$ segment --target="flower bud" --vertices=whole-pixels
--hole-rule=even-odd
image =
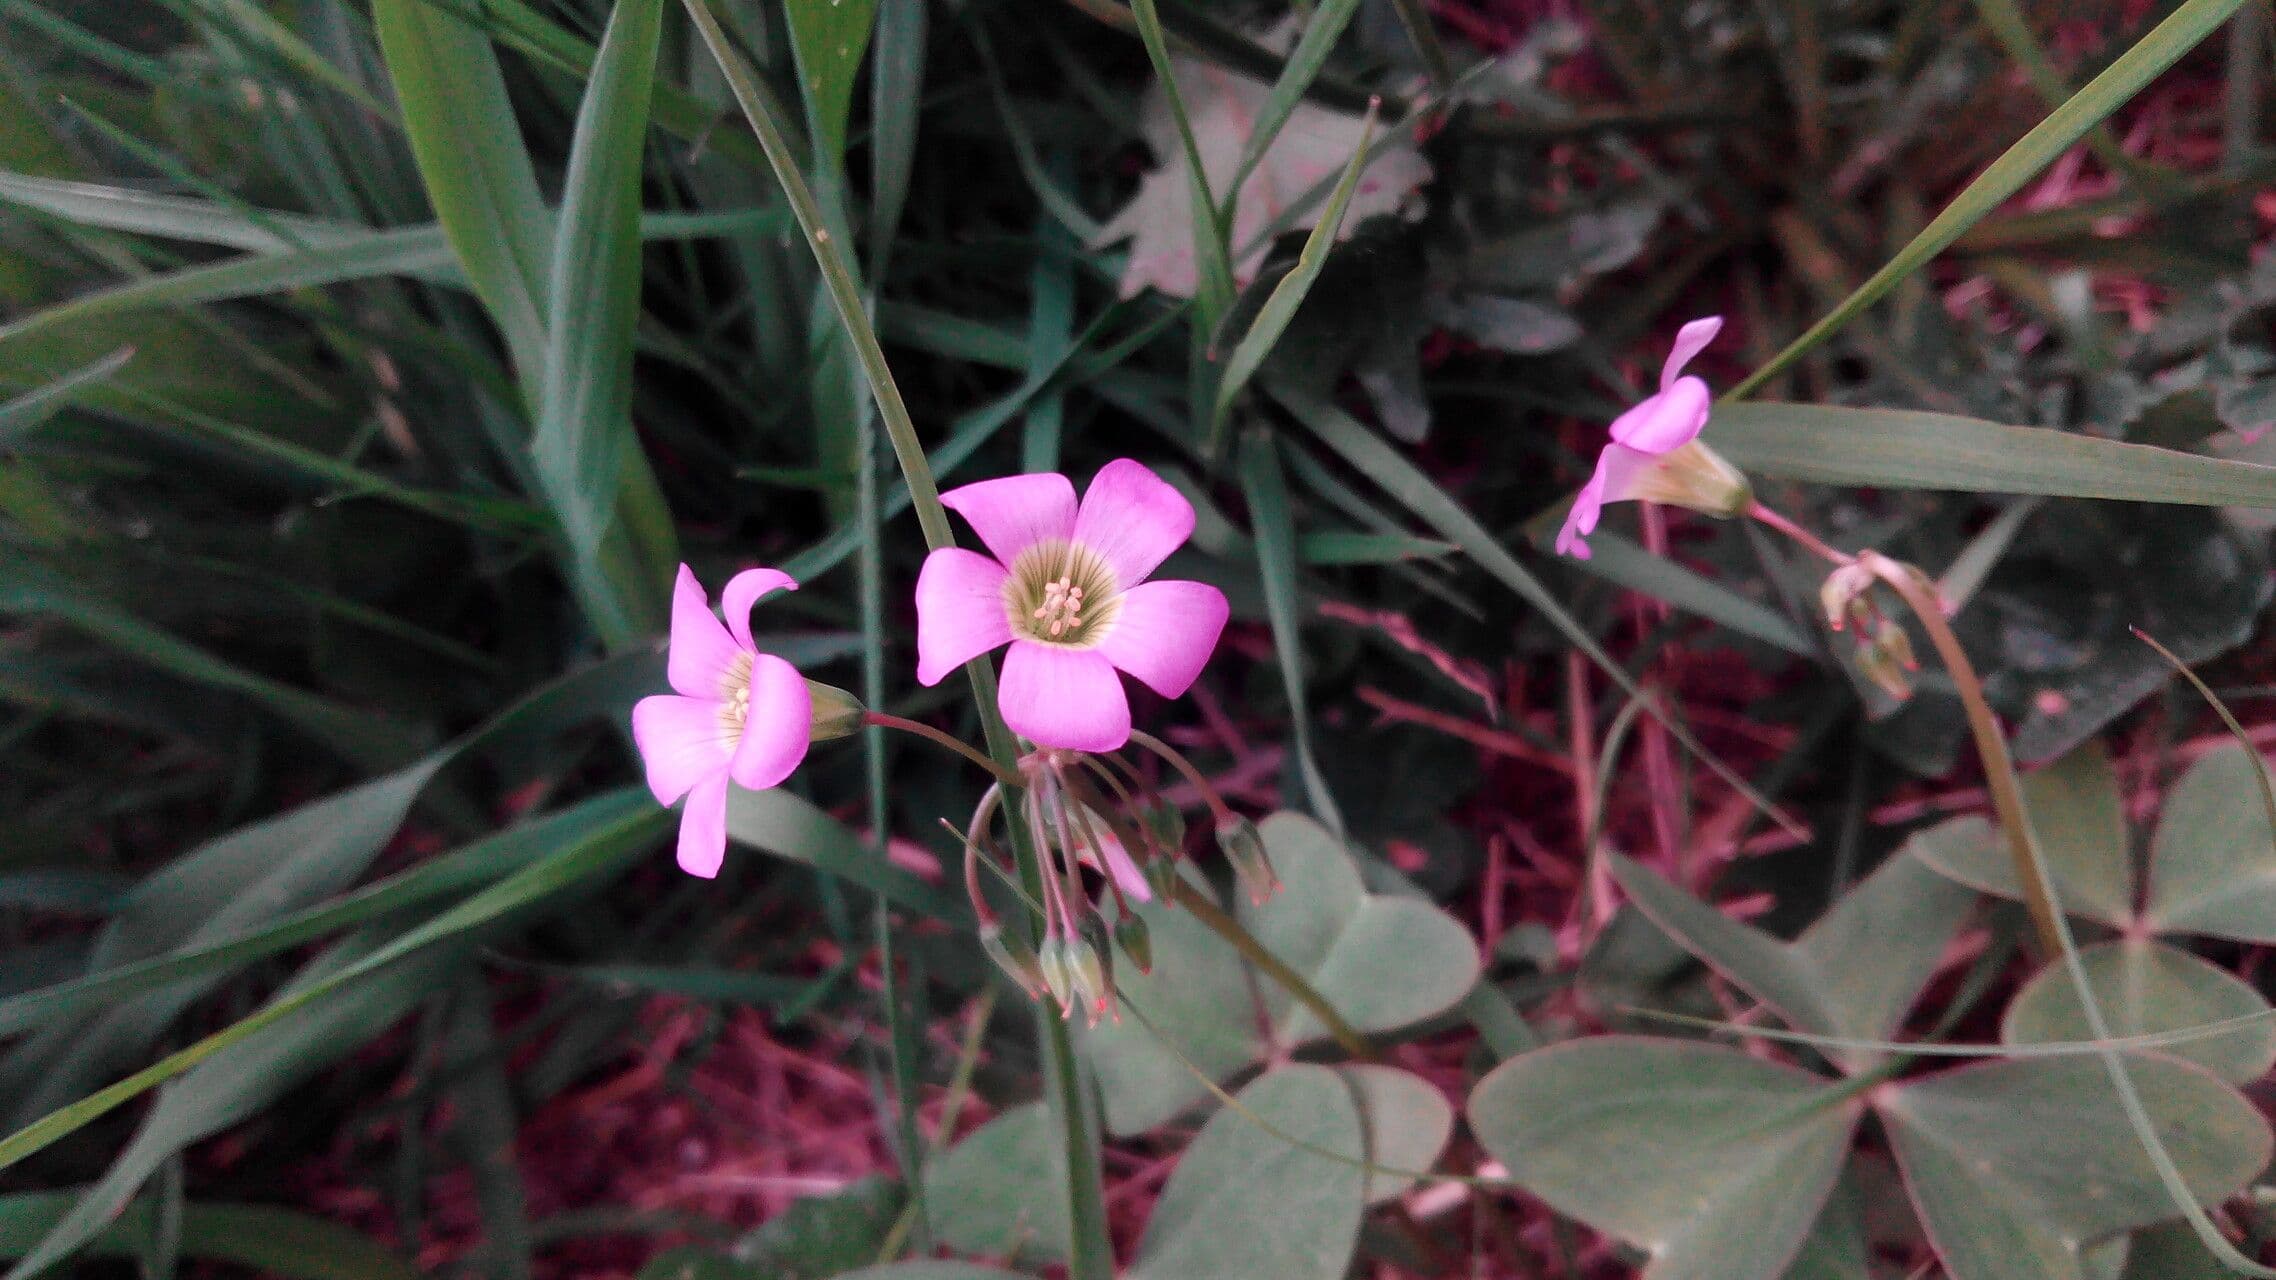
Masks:
[[[1095,917],[1089,917],[1084,924],[1085,934],[1097,934],[1096,941],[1087,936],[1070,939],[1067,947],[1069,975],[1075,996],[1085,1014],[1088,1025],[1095,1027],[1102,1016],[1111,1009],[1114,998],[1111,970],[1111,955],[1107,948],[1105,926]]]
[[[1186,834],[1185,816],[1176,806],[1163,801],[1155,801],[1140,810],[1137,817],[1160,848],[1174,854],[1183,848]]]
[[[1169,857],[1160,857],[1150,861],[1143,867],[1143,872],[1151,889],[1154,902],[1175,903],[1177,892],[1176,885],[1181,874],[1176,859]]]
[[[982,947],[992,962],[1032,1000],[1040,1001],[1050,994],[1043,970],[1031,945],[1018,931],[1007,932],[1000,923],[990,920],[980,927],[979,936]]]
[[[1149,928],[1143,919],[1133,912],[1120,917],[1113,926],[1114,941],[1142,974],[1151,974],[1153,967],[1153,961]]]
[[[1890,696],[1900,701],[1909,698],[1912,688],[1911,674],[1918,667],[1907,631],[1893,619],[1884,619],[1872,638],[1860,647],[1857,659],[1860,672]]]
[[[1867,596],[1875,579],[1872,569],[1855,562],[1835,568],[1821,584],[1820,598],[1830,630],[1841,631],[1853,623],[1862,624],[1871,608]]]
[[[1634,478],[1626,493],[1606,496],[1637,499],[1679,506],[1714,517],[1727,518],[1745,513],[1754,500],[1746,475],[1702,442],[1694,440],[1657,457],[1648,469]]]
[[[1066,940],[1054,934],[1045,938],[1040,950],[1039,965],[1047,992],[1058,1005],[1063,1017],[1069,1014],[1075,1006],[1075,987]]]
[[[1281,885],[1255,824],[1245,817],[1235,815],[1219,824],[1215,832],[1220,848],[1232,866],[1241,885],[1252,903],[1260,905],[1267,901],[1280,889]]]
[[[845,690],[809,679],[805,681],[811,698],[811,740],[816,742],[849,736],[862,729],[867,709],[859,699]]]

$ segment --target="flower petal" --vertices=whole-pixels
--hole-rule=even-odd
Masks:
[[[943,505],[962,514],[998,561],[1009,566],[1022,550],[1039,541],[1070,538],[1074,532],[1076,503],[1072,482],[1059,473],[1030,473],[974,483],[949,490],[941,495]]]
[[[1605,476],[1605,453],[1618,446],[1608,445],[1600,455],[1597,467],[1591,478],[1574,499],[1555,542],[1555,551],[1583,560],[1591,559],[1592,553],[1584,538],[1598,525],[1604,500]]]
[[[721,718],[722,704],[716,700],[670,695],[657,695],[641,699],[632,710],[634,738],[643,760],[648,785],[659,803],[668,806],[713,775],[725,776],[732,754],[731,733]]]
[[[1596,476],[1600,504],[1634,499],[1641,480],[1660,464],[1661,455],[1630,448],[1616,443],[1605,446],[1600,455]]]
[[[918,680],[927,687],[935,684],[956,668],[1013,638],[1002,594],[1009,572],[1001,565],[975,552],[952,547],[932,550],[922,566],[915,591],[918,620]]]
[[[1164,697],[1179,697],[1193,684],[1214,651],[1230,612],[1226,597],[1214,586],[1193,581],[1165,580],[1143,583],[1123,593],[1113,625],[1097,645],[1098,653]]]
[[[751,676],[749,708],[741,739],[734,752],[727,771],[736,783],[750,790],[773,788],[794,771],[807,753],[811,736],[812,698],[804,679],[790,663],[769,653],[756,655]]]
[[[776,590],[796,590],[799,584],[782,571],[769,568],[755,568],[740,572],[729,580],[722,592],[721,601],[726,624],[734,639],[743,648],[756,651],[749,628],[749,614],[757,602]]]
[[[1097,836],[1097,848],[1084,847],[1080,855],[1084,862],[1100,869],[1112,878],[1125,897],[1141,903],[1152,901],[1153,893],[1144,873],[1131,857],[1120,839],[1113,835],[1108,825],[1096,811],[1085,808],[1081,812],[1088,825],[1088,830]],[[1079,830],[1076,839],[1083,839]]]
[[[725,673],[741,650],[711,610],[708,599],[691,569],[682,564],[674,587],[667,668],[668,682],[677,692],[692,697],[717,699],[723,695]]]
[[[1086,491],[1072,531],[1074,540],[1106,561],[1116,575],[1117,585],[1125,591],[1146,579],[1172,551],[1187,540],[1195,527],[1195,513],[1188,499],[1142,463],[1120,458],[1101,469]]]
[[[723,773],[692,790],[683,810],[677,845],[677,862],[689,874],[708,879],[715,878],[721,869],[726,842],[726,806],[728,777]]]
[[[1651,454],[1663,454],[1693,441],[1707,424],[1711,410],[1711,396],[1704,381],[1688,376],[1677,379],[1668,389],[1637,404],[1619,416],[1610,426],[1611,439],[1622,445]]]
[[[1679,330],[1664,365],[1660,381],[1660,389],[1664,393],[1673,385],[1686,365],[1718,335],[1723,323],[1721,316],[1711,316],[1689,322]]]
[[[1117,750],[1127,743],[1131,727],[1129,703],[1112,664],[1096,650],[1076,650],[1021,640],[1013,642],[1003,667],[999,705],[1009,727],[1040,745],[1095,753]]]

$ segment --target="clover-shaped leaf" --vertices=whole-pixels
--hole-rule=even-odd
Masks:
[[[1045,1105],[1036,1103],[1008,1109],[962,1140],[923,1171],[927,1214],[940,1238],[956,1250],[985,1256],[1062,1262],[1068,1257],[1070,1233],[1063,1144],[1056,1140]]]
[[[2113,1035],[2126,1036],[2184,1030],[2267,1012],[2269,1006],[2250,984],[2194,955],[2145,939],[2129,939],[2082,949],[2081,956],[2088,983]],[[2002,1025],[2002,1039],[2011,1044],[2082,1041],[2094,1036],[2065,966],[2051,963],[2034,976],[2009,1004]],[[2233,1083],[2258,1080],[2276,1061],[2276,1019],[2265,1019],[2162,1047],[2167,1053],[2202,1066]]]
[[[1917,997],[1970,904],[1970,896],[1909,857],[1894,856],[1840,900],[1798,940],[1789,944],[1726,916],[1629,859],[1612,854],[1612,873],[1638,907],[1686,948],[1803,1031],[1860,1039],[1884,1039]],[[1870,1050],[1836,1049],[1828,1054],[1852,1070],[1877,1056]]]
[[[1335,1068],[1353,1094],[1363,1127],[1368,1161],[1387,1170],[1424,1170],[1435,1162],[1452,1134],[1454,1116],[1452,1107],[1435,1086],[1406,1070],[1374,1064],[1348,1064]],[[1414,1184],[1414,1178],[1371,1170],[1365,1174],[1365,1200],[1370,1205],[1380,1204],[1400,1196]]]
[[[1284,888],[1262,907],[1243,903],[1238,918],[1257,940],[1309,983],[1356,1029],[1369,1033],[1404,1026],[1442,1012],[1462,999],[1477,979],[1481,963],[1475,942],[1460,923],[1423,900],[1367,893],[1350,852],[1318,823],[1284,812],[1262,822],[1259,831]],[[1182,911],[1157,902],[1136,908],[1150,928],[1156,964],[1152,975],[1124,966],[1115,975],[1126,1002],[1141,1015],[1085,1032],[1082,1047],[1101,1086],[1109,1129],[1118,1134],[1143,1132],[1175,1116],[1208,1094],[1195,1069],[1217,1080],[1326,1034],[1316,1019],[1268,977],[1250,972],[1233,948]]]
[[[2199,933],[2252,941],[2276,941],[2276,846],[2253,771],[2258,763],[2242,748],[2217,751],[2195,764],[2170,790],[2153,844],[2147,886],[2136,891],[2116,777],[2100,745],[2091,743],[2023,780],[2027,808],[2062,909],[2122,931],[2126,941],[2083,951],[2089,985],[2116,1035],[2167,1032],[2268,1011],[2257,990],[2191,954],[2147,935]],[[2004,838],[1980,817],[1950,821],[1912,837],[1909,849],[1942,873],[1997,897],[2022,897]],[[2018,994],[2006,1017],[2002,1037],[2012,1043],[2092,1038],[2064,967],[2050,963]],[[2239,1083],[2257,1078],[2276,1061],[2276,1019],[2169,1046],[2169,1051]]]
[[[2098,1239],[2176,1216],[2177,1210],[2123,1113],[2102,1060],[2083,1056],[1996,1061],[1944,1072],[1877,1091],[1875,1102],[1925,1228],[1954,1280],[2089,1280],[2081,1251]],[[2203,1068],[2151,1054],[2128,1054],[2126,1068],[2165,1145],[2194,1193],[2209,1204],[2235,1193],[2266,1165],[2272,1148],[2268,1125],[2242,1096]]]
[[[1274,1070],[1251,1083],[1236,1096],[1241,1109],[1220,1109],[1184,1152],[1154,1208],[1128,1280],[1192,1280],[1199,1277],[1256,1277],[1274,1280],[1339,1280],[1349,1267],[1364,1209],[1363,1125],[1349,1084],[1330,1068],[1299,1063]],[[1320,1151],[1342,1153],[1340,1161]]]
[[[1720,1046],[1646,1037],[1604,1036],[1567,1042],[1514,1057],[1484,1078],[1471,1097],[1468,1112],[1477,1139],[1524,1186],[1562,1212],[1646,1250],[1652,1256],[1643,1280],[1769,1280],[1793,1262],[1835,1183],[1863,1106],[1854,1095],[1825,1080]]]

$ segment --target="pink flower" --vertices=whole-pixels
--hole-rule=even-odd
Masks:
[[[731,578],[721,596],[727,625],[712,615],[707,597],[691,570],[682,564],[674,589],[667,677],[676,694],[645,697],[633,708],[633,732],[645,765],[647,782],[659,803],[668,806],[686,796],[678,842],[678,863],[690,875],[716,877],[724,858],[728,781],[756,790],[774,787],[803,760],[810,742],[812,698],[806,682],[787,660],[756,651],[749,630],[749,611],[763,595],[798,585],[776,569],[750,569]]]
[[[965,516],[994,558],[954,547],[933,550],[917,582],[919,681],[929,687],[963,664],[1008,642],[1010,649],[1003,666],[1000,708],[1010,728],[1040,745],[1091,752],[1115,751],[1127,742],[1131,726],[1128,699],[1115,672],[1126,672],[1165,697],[1178,697],[1194,682],[1213,651],[1228,616],[1227,599],[1213,586],[1189,581],[1146,581],[1149,574],[1191,534],[1196,519],[1189,501],[1145,466],[1124,458],[1101,469],[1078,506],[1071,481],[1056,472],[1019,475],[962,486],[942,495],[943,504]]]
[[[1604,504],[1636,499],[1677,503],[1709,514],[1730,515],[1743,508],[1748,495],[1743,475],[1695,440],[1710,420],[1711,396],[1703,380],[1680,374],[1684,366],[1715,338],[1722,324],[1721,317],[1707,317],[1683,325],[1663,367],[1659,392],[1622,413],[1610,426],[1611,441],[1602,450],[1593,476],[1574,501],[1555,542],[1557,552],[1585,559],[1591,555],[1584,537],[1596,528]]]

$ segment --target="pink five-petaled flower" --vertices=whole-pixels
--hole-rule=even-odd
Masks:
[[[1711,395],[1702,379],[1681,374],[1684,366],[1715,338],[1722,324],[1721,317],[1706,317],[1682,326],[1662,370],[1659,391],[1621,414],[1608,428],[1612,439],[1601,452],[1592,478],[1577,496],[1555,541],[1556,551],[1586,560],[1591,554],[1584,537],[1596,528],[1604,504],[1634,499],[1674,503],[1712,515],[1727,516],[1744,509],[1750,497],[1743,475],[1697,440],[1710,416]]]
[[[1040,745],[1089,752],[1113,751],[1127,743],[1131,727],[1128,699],[1115,672],[1126,672],[1165,697],[1178,697],[1194,682],[1213,651],[1229,614],[1227,600],[1215,587],[1191,581],[1147,581],[1147,576],[1194,530],[1195,512],[1184,496],[1140,463],[1122,458],[1100,470],[1078,506],[1072,483],[1058,473],[1024,474],[966,485],[942,494],[942,503],[965,516],[994,558],[951,547],[930,553],[917,582],[919,681],[932,686],[957,667],[1008,642],[999,705],[1009,728]]]
[[[731,578],[721,595],[726,625],[712,614],[706,595],[691,570],[682,564],[675,584],[666,675],[676,694],[645,697],[633,707],[633,734],[644,761],[647,781],[658,802],[667,806],[686,796],[677,846],[678,865],[695,876],[714,878],[722,865],[726,840],[726,801],[729,780],[754,791],[776,786],[798,766],[809,748],[813,698],[805,681],[787,660],[757,651],[749,631],[749,612],[761,596],[798,585],[776,569],[750,569]]]

